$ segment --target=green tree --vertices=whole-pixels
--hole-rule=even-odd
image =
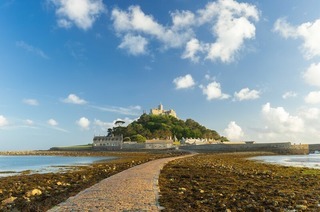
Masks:
[[[125,122],[121,120],[117,120],[115,123],[115,125],[118,125],[116,126],[121,127]]]
[[[138,143],[144,143],[146,140],[147,139],[143,136],[139,134],[135,135],[134,134],[131,138],[131,141],[134,141]]]
[[[201,125],[197,122],[191,119],[187,119],[186,121],[180,120],[172,116],[160,115],[152,115],[144,114],[139,117],[139,119],[133,122],[126,127],[118,126],[118,129],[113,129],[118,133],[122,133],[124,137],[131,137],[136,135],[140,135],[147,139],[151,139],[156,138],[165,139],[176,136],[178,139],[185,138],[199,138],[216,139],[216,140],[220,139],[220,135],[215,131],[207,128]]]
[[[111,136],[112,132],[113,134],[113,129],[112,128],[108,128],[107,133],[108,131],[108,136]]]

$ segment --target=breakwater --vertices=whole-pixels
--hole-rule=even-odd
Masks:
[[[257,151],[272,152],[280,154],[309,154],[309,145],[307,144],[303,144],[293,145],[289,142],[284,142],[282,143],[262,143],[230,144],[226,143],[220,144],[211,144],[197,145],[193,145],[181,146],[180,149],[201,152],[248,152]]]

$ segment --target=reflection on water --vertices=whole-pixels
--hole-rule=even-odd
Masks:
[[[112,160],[116,157],[80,157],[58,156],[36,156],[32,155],[28,156],[0,156],[0,176],[2,177],[7,176],[11,176],[17,174],[28,174],[37,172],[38,173],[45,173],[61,171],[66,171],[71,169],[75,166],[87,165],[101,160]]]
[[[308,155],[298,155],[272,156],[259,156],[251,158],[251,159],[263,162],[281,165],[287,166],[304,167],[320,169],[320,154],[312,154]]]

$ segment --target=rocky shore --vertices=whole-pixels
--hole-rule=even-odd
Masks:
[[[73,152],[39,151],[25,151],[21,152],[2,152],[3,154],[18,155],[53,155],[76,156],[115,156],[120,158],[113,161],[108,161],[97,163],[87,166],[76,167],[71,171],[64,173],[32,174],[25,174],[14,176],[0,178],[0,211],[24,211],[28,212],[45,211],[62,202],[70,197],[110,176],[129,168],[155,159],[180,155],[186,153],[171,151],[147,152],[141,152],[137,153],[133,152]]]
[[[303,168],[288,167],[259,163],[246,158],[263,154],[261,153],[221,153],[219,154],[201,154],[188,158],[173,161],[166,165],[161,172],[159,181],[160,187],[160,205],[164,207],[164,211],[271,211],[320,211],[320,170]]]

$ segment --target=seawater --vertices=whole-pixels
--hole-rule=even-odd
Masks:
[[[71,166],[77,166],[86,165],[103,160],[112,160],[116,157],[81,157],[59,156],[36,156],[32,155],[24,156],[14,156],[0,155],[0,177],[14,175],[28,170],[28,171],[40,173],[46,173],[60,171],[64,170]]]
[[[320,169],[320,154],[312,154],[308,155],[286,155],[266,156],[259,156],[251,158],[251,159],[256,160],[262,162],[287,166],[302,167]]]

